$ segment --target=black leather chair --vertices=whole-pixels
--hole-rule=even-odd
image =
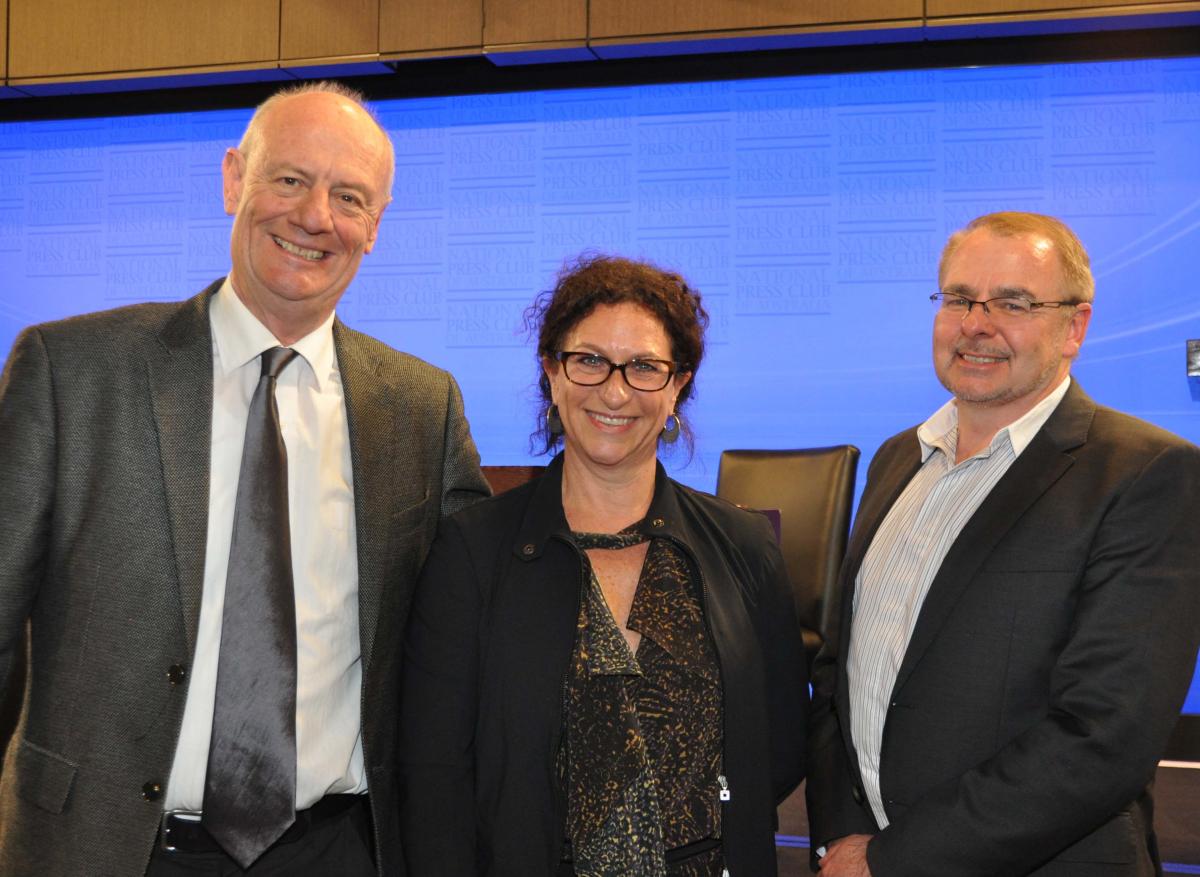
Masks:
[[[781,546],[793,592],[799,621],[810,666],[820,646],[827,621],[825,615],[845,551],[854,496],[859,449],[851,445],[795,450],[726,450],[721,454],[716,495],[746,508],[779,510]]]

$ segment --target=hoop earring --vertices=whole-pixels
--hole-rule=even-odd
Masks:
[[[667,444],[672,444],[678,439],[681,429],[681,419],[678,414],[673,412],[667,418],[660,435],[661,440]]]
[[[556,438],[564,434],[564,429],[557,405],[553,404],[548,409],[545,416],[547,429],[548,433],[552,438]]]

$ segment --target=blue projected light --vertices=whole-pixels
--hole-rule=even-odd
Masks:
[[[1198,441],[1200,427],[1185,368],[1185,339],[1200,337],[1200,291],[1188,280],[1200,238],[1200,58],[873,73],[529,92],[385,101],[378,109],[397,146],[397,180],[376,247],[338,310],[345,322],[453,371],[462,385],[473,430],[486,464],[527,463],[536,365],[521,313],[566,260],[589,248],[648,258],[681,272],[702,290],[713,321],[690,418],[698,438],[696,459],[667,461],[683,481],[712,490],[722,448],[857,444],[867,461],[884,438],[924,418],[946,399],[930,368],[930,293],[936,289],[936,260],[946,235],[977,214],[997,209],[1027,209],[1059,215],[1079,233],[1092,254],[1099,289],[1090,334],[1075,372],[1092,397]],[[221,210],[220,160],[249,118],[249,110],[0,124],[0,349],[26,324],[142,300],[185,298],[227,271],[230,221]],[[1200,714],[1200,676],[1196,677],[1186,709]]]

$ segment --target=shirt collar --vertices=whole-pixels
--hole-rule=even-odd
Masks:
[[[226,376],[249,363],[266,350],[276,346],[283,346],[274,336],[250,311],[236,293],[228,276],[211,301],[210,316],[214,341],[221,370]],[[336,371],[336,367],[332,328],[334,317],[332,312],[324,322],[312,332],[290,345],[309,366],[320,392]]]
[[[985,454],[990,454],[1002,443],[1006,441],[1011,445],[1014,457],[1019,456],[1053,413],[1065,396],[1070,384],[1070,378],[1068,374],[1051,393],[1020,418],[997,431]],[[921,458],[923,463],[936,450],[941,449],[952,461],[955,455],[958,433],[957,401],[951,398],[918,428],[917,436],[921,447]]]

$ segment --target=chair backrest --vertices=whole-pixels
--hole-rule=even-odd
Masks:
[[[499,465],[493,466],[483,465],[481,469],[495,496],[541,476],[546,467],[542,465]]]
[[[824,615],[845,552],[860,450],[850,444],[831,447],[793,450],[726,450],[721,455],[717,486],[718,496],[748,508],[780,510],[781,545],[801,627],[818,633],[826,628]]]

